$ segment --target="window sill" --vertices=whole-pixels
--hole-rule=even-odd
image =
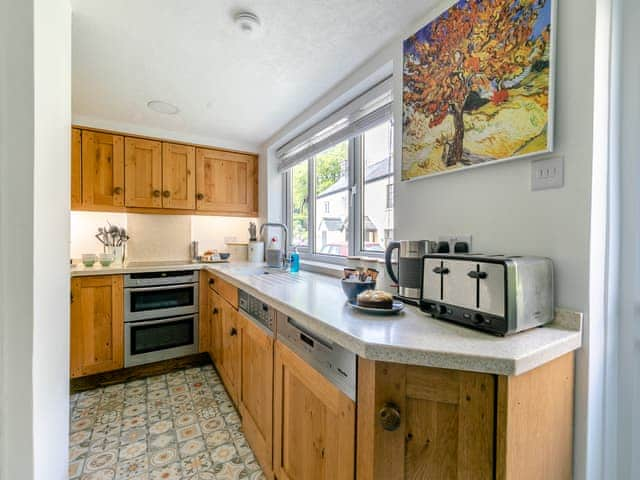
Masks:
[[[303,270],[312,272],[337,278],[341,278],[343,274],[344,267],[340,265],[316,261],[306,260],[301,259],[300,264],[300,268]]]

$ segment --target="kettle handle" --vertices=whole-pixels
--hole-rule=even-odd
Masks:
[[[393,282],[397,284],[400,283],[396,275],[393,271],[391,259],[393,251],[400,248],[400,242],[396,241],[390,241],[385,251],[385,262],[386,270]]]

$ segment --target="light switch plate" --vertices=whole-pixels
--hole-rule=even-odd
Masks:
[[[564,186],[564,160],[562,156],[548,158],[537,160],[531,162],[531,189],[534,191],[556,188],[560,188]]]

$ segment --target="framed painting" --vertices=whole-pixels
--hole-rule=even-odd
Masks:
[[[519,158],[551,152],[553,145],[553,69],[555,0],[459,0],[444,12],[403,42],[403,106],[402,181]]]

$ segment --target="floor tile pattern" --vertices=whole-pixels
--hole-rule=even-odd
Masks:
[[[167,374],[110,386],[72,395],[70,417],[69,479],[77,480],[263,480],[264,476],[241,430],[240,419],[212,365],[181,370]]]

